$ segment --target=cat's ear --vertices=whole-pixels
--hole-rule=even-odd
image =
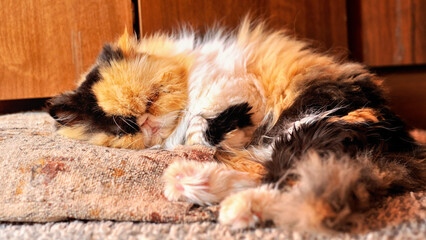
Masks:
[[[126,27],[124,32],[120,38],[119,39],[117,43],[118,48],[123,52],[124,56],[128,57],[134,54],[135,53],[135,49],[137,45],[137,41],[135,37],[130,35],[128,32],[127,27]]]
[[[57,122],[62,125],[72,125],[79,120],[78,107],[73,101],[73,96],[77,93],[73,92],[68,92],[63,94],[56,96],[52,98],[48,101],[45,109],[51,116]]]
[[[127,31],[127,27],[124,33],[119,39],[116,44],[105,44],[101,52],[98,57],[98,63],[102,64],[105,63],[109,63],[112,61],[117,61],[126,58],[135,54],[135,49],[137,45],[137,41],[135,37],[131,36]]]

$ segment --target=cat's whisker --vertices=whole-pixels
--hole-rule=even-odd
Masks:
[[[75,120],[78,116],[76,115],[70,116],[72,115],[68,115],[68,116],[60,118],[58,118],[54,119],[58,122],[65,122],[60,124],[62,124],[62,125],[66,126],[70,126],[70,123]]]
[[[63,120],[61,121],[69,119],[74,119],[78,116],[73,114],[69,114],[67,115],[62,117],[58,117],[54,119],[57,120]]]
[[[126,145],[125,146],[124,148],[128,148],[134,144],[135,143],[142,140],[143,139],[136,139],[132,141]]]
[[[275,139],[275,137],[271,137],[271,136],[264,135],[263,137],[262,135],[262,138],[269,139]]]
[[[157,108],[158,108],[164,111],[168,111],[168,109],[164,107],[161,106],[154,101],[148,100],[147,99],[148,104],[149,102],[151,107],[154,106]]]
[[[129,133],[127,132],[121,128],[117,122],[116,123],[115,117],[113,114],[112,118],[116,126],[123,132],[127,134]]]
[[[126,119],[120,116],[120,119],[130,127],[135,130],[139,130],[138,129],[131,125],[129,122],[134,123],[132,124],[137,125],[136,122],[133,121],[129,119],[126,120]]]
[[[289,175],[289,171],[288,171],[282,176],[281,176],[279,180],[275,183],[274,184],[274,189],[277,190],[279,189],[282,182],[286,180],[287,176]]]

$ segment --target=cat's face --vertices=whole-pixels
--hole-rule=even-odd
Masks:
[[[84,140],[94,144],[116,147],[141,149],[160,144],[172,133],[179,121],[187,101],[187,77],[188,59],[178,56],[168,56],[164,54],[155,55],[155,50],[149,48],[150,44],[143,45],[137,43],[135,39],[125,34],[120,39],[117,44],[106,45],[91,70],[83,76],[77,89],[52,98],[48,105],[49,114],[56,120],[59,133],[68,137]],[[151,39],[146,40],[155,43],[156,39]],[[151,44],[155,48],[159,44]]]

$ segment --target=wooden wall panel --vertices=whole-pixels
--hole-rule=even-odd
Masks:
[[[426,1],[422,0],[354,0],[348,2],[348,7],[350,43],[352,51],[357,60],[362,61],[371,66],[385,66],[426,64]]]
[[[347,53],[348,42],[347,35],[347,31],[346,0],[270,0],[268,6],[268,11],[267,15],[270,16],[272,25],[276,28],[286,28],[300,38],[314,40],[316,44],[315,45],[327,50],[332,49],[339,51],[343,51]]]
[[[245,14],[250,10],[257,10],[260,1],[243,1],[227,0],[209,1],[187,0],[172,1],[164,0],[140,0],[139,6],[141,10],[141,33],[148,34],[161,30],[166,31],[171,31],[179,27],[182,23],[190,25],[196,29],[202,31],[205,26],[210,26],[217,22],[221,23],[228,26],[236,26],[244,14]]]
[[[28,0],[24,1],[2,0],[0,4],[0,87],[0,99],[14,99],[48,97],[68,89],[72,89],[77,78],[83,72],[92,64],[105,41],[113,41],[122,33],[125,27],[132,31],[132,9],[130,0],[113,0],[109,1],[95,0],[68,0],[64,1],[48,0]]]
[[[276,29],[285,29],[301,38],[308,39],[313,39],[316,46],[320,46],[327,50],[331,48],[338,48],[346,52],[347,47],[346,0],[222,0],[210,1],[188,0],[171,1],[167,0],[139,0],[140,25],[142,34],[150,34],[159,30],[166,31],[170,31],[178,26],[182,23],[190,24],[196,29],[202,31],[207,27],[219,22],[223,25],[233,28],[238,25],[241,20],[249,11],[254,18],[264,19],[268,21],[270,26]]]

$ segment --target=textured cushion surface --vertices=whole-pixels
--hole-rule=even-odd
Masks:
[[[78,141],[65,138],[55,134],[52,120],[46,113],[25,113],[0,116],[0,195],[0,221],[34,221],[38,222],[53,221],[68,219],[94,219],[131,220],[157,222],[188,222],[200,220],[211,220],[216,217],[213,212],[216,208],[199,208],[191,209],[192,204],[181,202],[168,202],[162,194],[161,174],[170,162],[183,157],[201,161],[212,161],[212,154],[207,148],[196,147],[171,151],[157,150],[139,150],[117,149],[95,146]]]

